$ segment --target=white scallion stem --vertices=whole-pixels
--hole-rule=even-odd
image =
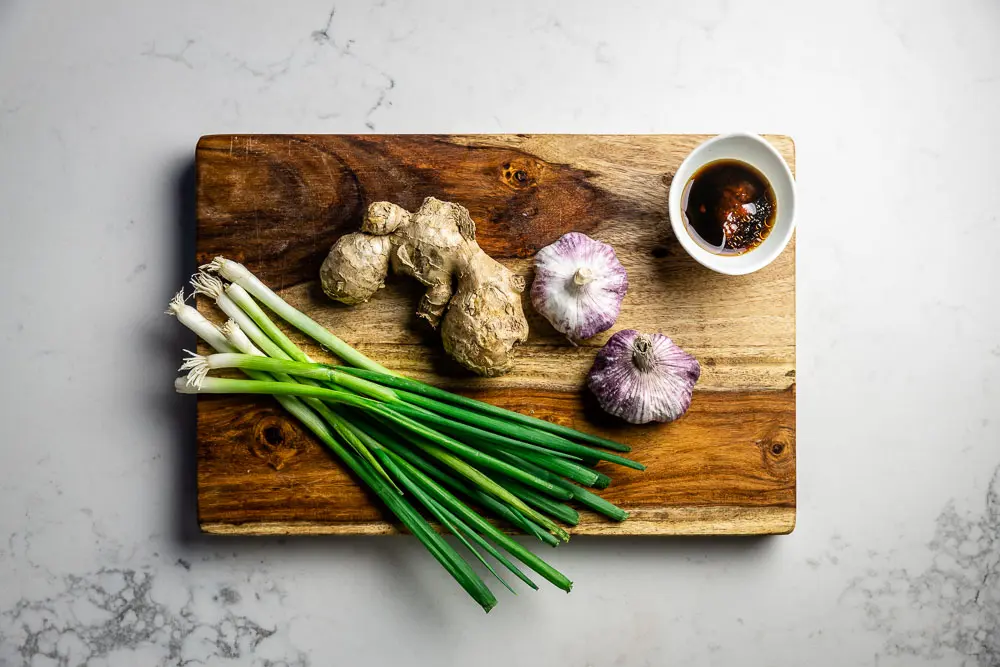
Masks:
[[[258,356],[262,357],[266,356],[260,349],[256,347],[245,333],[239,326],[236,321],[230,318],[222,328],[221,331],[226,337],[229,343],[239,352],[243,354]]]
[[[234,349],[215,325],[207,319],[193,307],[185,303],[182,289],[171,301],[166,313],[177,317],[179,321],[218,352],[230,352]]]
[[[221,257],[217,257],[203,268],[220,273],[222,277],[242,287],[265,306],[280,317],[327,348],[350,365],[392,375],[397,375],[356,350],[313,320],[291,306],[269,288],[240,263]]]

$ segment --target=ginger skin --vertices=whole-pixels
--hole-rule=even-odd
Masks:
[[[360,232],[346,235],[334,244],[320,271],[322,287],[329,297],[353,305],[368,300],[383,284],[390,265],[394,273],[411,276],[428,288],[417,306],[417,314],[436,328],[440,327],[445,350],[466,368],[485,376],[496,376],[509,372],[513,368],[515,347],[527,339],[528,328],[521,304],[524,280],[485,254],[475,241],[475,224],[465,207],[428,197],[414,214],[387,201],[370,204]]]

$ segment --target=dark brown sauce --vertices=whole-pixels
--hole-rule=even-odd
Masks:
[[[681,206],[686,219],[686,227],[693,238],[706,249],[717,254],[742,254],[758,247],[769,234],[774,224],[777,208],[773,189],[764,176],[752,166],[738,160],[726,159],[708,163],[695,172],[687,184]]]

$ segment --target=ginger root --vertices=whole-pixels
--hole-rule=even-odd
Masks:
[[[387,201],[370,204],[360,232],[345,235],[334,244],[320,271],[323,290],[331,298],[351,305],[368,300],[381,287],[390,265],[394,273],[412,276],[428,288],[417,306],[417,314],[436,328],[440,325],[442,340],[446,351],[465,367],[483,376],[496,376],[511,371],[514,361],[514,349],[527,339],[528,328],[521,304],[524,280],[484,253],[475,240],[475,224],[466,208],[428,196],[415,214]]]

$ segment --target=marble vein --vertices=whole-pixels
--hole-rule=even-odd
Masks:
[[[178,595],[170,583],[160,584],[151,569],[108,568],[84,575],[69,574],[59,579],[59,590],[44,599],[19,599],[11,609],[0,613],[0,665],[33,665],[42,663],[68,667],[117,656],[133,655],[132,663],[161,667],[198,664],[214,664],[219,660],[230,660],[255,667],[309,667],[308,655],[289,645],[286,626],[256,618],[248,609],[259,611],[265,604],[280,604],[283,593],[271,584],[257,581],[223,584],[209,597],[203,587],[184,587]],[[276,646],[264,646],[270,639]]]
[[[313,77],[320,81],[328,81],[327,69],[336,87],[343,68],[334,67],[337,60],[350,59],[358,68],[361,77],[360,88],[373,99],[361,111],[360,122],[370,130],[374,130],[377,116],[388,107],[392,106],[391,94],[397,84],[396,78],[377,64],[359,54],[354,47],[357,42],[354,38],[339,38],[335,35],[337,8],[333,5],[326,14],[323,24],[308,35],[291,43],[283,56],[269,59],[254,59],[238,52],[217,50],[210,45],[191,38],[186,38],[182,47],[176,50],[159,50],[155,42],[139,54],[147,59],[168,61],[180,65],[189,70],[204,70],[213,64],[223,63],[261,83],[258,93],[265,93],[278,82],[290,77],[302,78],[310,68],[317,67],[323,73]],[[344,111],[337,109],[325,109],[314,114],[318,120],[330,120],[343,117]],[[391,42],[405,41],[417,31],[412,27],[399,35],[391,34],[386,39]],[[234,113],[238,117],[242,114],[234,101]]]
[[[884,654],[888,656],[908,656],[913,659],[936,660],[958,659],[963,667],[997,667],[1000,663],[1000,465],[994,472],[985,496],[985,510],[981,516],[964,516],[957,511],[953,503],[949,503],[938,516],[934,536],[928,546],[933,557],[930,567],[919,573],[887,563],[885,568],[870,568],[865,576],[853,578],[842,597],[842,601],[857,604],[864,614],[866,627],[885,636]]]
[[[331,42],[330,31],[336,11],[336,6],[330,8],[330,10],[323,28],[312,33],[312,37],[314,41],[320,44]]]
[[[197,41],[192,39],[186,39],[184,45],[179,51],[173,52],[162,52],[157,50],[155,42],[146,50],[141,53],[142,56],[153,59],[161,59],[181,64],[190,69],[194,69],[194,65],[186,58],[186,54],[191,47]]]

